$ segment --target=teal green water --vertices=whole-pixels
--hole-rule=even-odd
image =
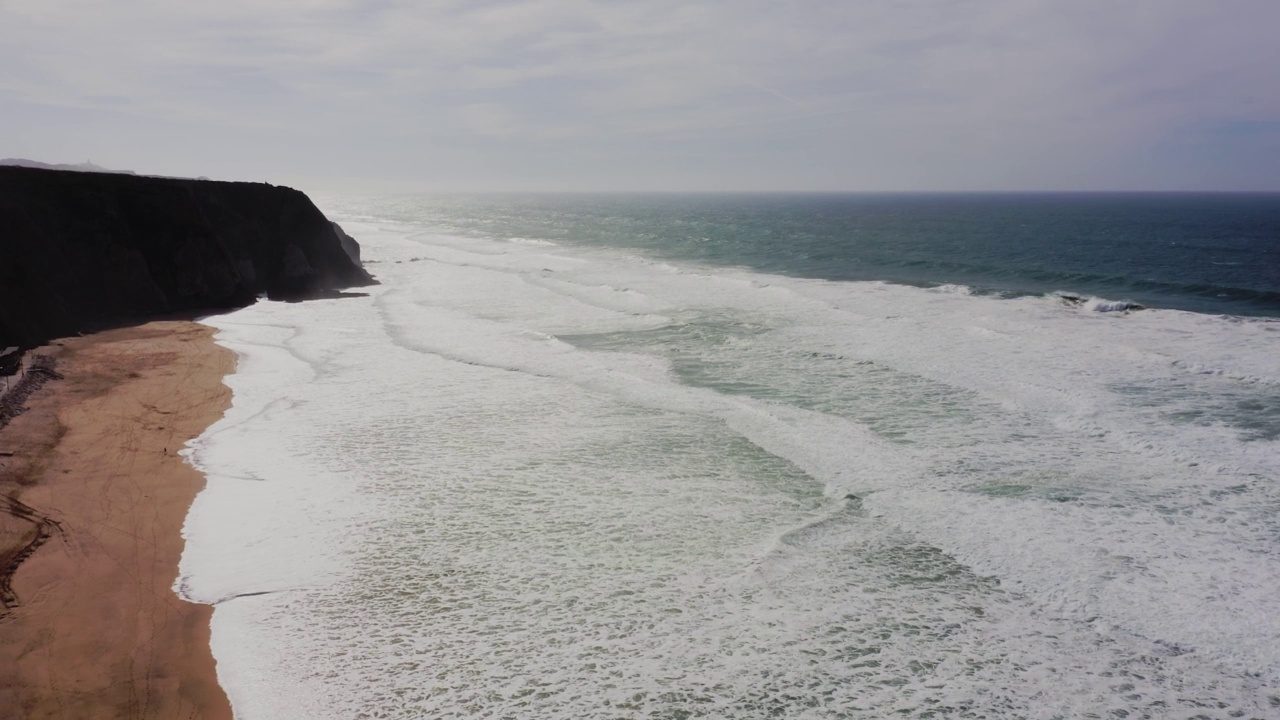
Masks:
[[[369,204],[392,217],[432,224],[454,232],[485,237],[517,237],[587,245],[627,247],[674,259],[750,268],[771,273],[834,280],[884,280],[916,285],[965,284],[980,293],[1019,295],[1061,291],[1193,311],[1250,315],[1280,316],[1280,194],[785,194],[781,195],[502,195],[432,198],[414,202],[409,213],[399,200],[371,199]]]

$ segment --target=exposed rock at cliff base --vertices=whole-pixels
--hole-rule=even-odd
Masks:
[[[297,298],[375,282],[359,264],[359,245],[327,219],[303,193],[289,188],[257,183],[238,183],[8,167],[0,167],[0,345],[34,346],[49,339],[159,315],[245,306],[261,295]]]

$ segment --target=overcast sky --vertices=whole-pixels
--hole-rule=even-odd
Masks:
[[[815,190],[1280,189],[1280,0],[475,0],[0,0],[0,155],[56,162],[85,162],[145,172],[268,181],[309,190]]]

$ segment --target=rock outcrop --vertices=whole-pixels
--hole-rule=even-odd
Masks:
[[[161,315],[246,306],[264,294],[271,297],[304,297],[375,282],[359,263],[359,246],[326,218],[304,194],[290,188],[262,184],[0,167],[0,345],[33,346],[53,338]]]
[[[351,260],[358,265],[361,265],[360,248],[359,244],[336,223],[332,223],[333,230],[338,238],[341,246]]]

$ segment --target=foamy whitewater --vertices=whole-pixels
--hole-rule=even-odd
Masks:
[[[631,250],[480,233],[452,234],[431,223],[386,219],[352,201],[326,210],[361,242],[368,267],[382,282],[362,296],[293,304],[269,302],[205,320],[239,356],[232,409],[187,451],[210,481],[188,516],[180,592],[215,606],[212,641],[220,678],[241,720],[349,718],[1183,718],[1280,718],[1280,323],[1273,319],[1125,308],[1048,296],[996,297],[955,285],[935,287],[809,279],[660,259]]]

